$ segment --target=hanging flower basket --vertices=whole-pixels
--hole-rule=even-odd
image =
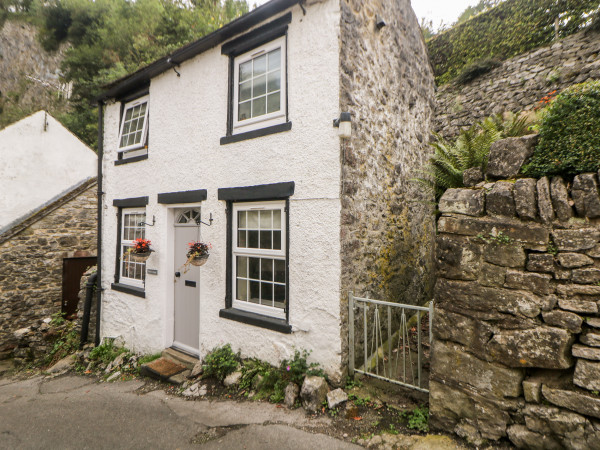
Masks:
[[[131,260],[138,262],[145,262],[151,255],[151,251],[146,251],[148,252],[137,253],[131,252],[129,255]]]
[[[207,261],[209,257],[209,254],[204,254],[206,255],[198,256],[194,257],[190,259],[190,263],[195,266],[203,266]]]

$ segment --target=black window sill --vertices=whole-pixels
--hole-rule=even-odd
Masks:
[[[119,283],[112,283],[111,285],[111,289],[117,291],[122,292],[133,295],[138,297],[145,298],[145,290],[142,288],[135,287]]]
[[[283,333],[290,334],[292,331],[292,327],[285,320],[273,318],[254,313],[232,308],[222,309],[218,312],[220,317],[247,324],[264,328]]]
[[[241,133],[223,137],[220,140],[220,144],[224,145],[241,141],[245,140],[252,139],[277,133],[291,130],[292,126],[292,122],[286,122],[284,123],[264,128]]]
[[[148,155],[146,153],[145,155],[141,155],[133,157],[127,158],[122,159],[114,161],[114,165],[116,166],[131,163],[140,161],[148,159]]]

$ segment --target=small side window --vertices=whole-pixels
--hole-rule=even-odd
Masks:
[[[148,153],[147,152],[148,120],[149,110],[149,105],[148,96],[144,96],[133,101],[126,103],[123,110],[123,114],[120,127],[118,152],[120,153],[120,158],[127,158]]]

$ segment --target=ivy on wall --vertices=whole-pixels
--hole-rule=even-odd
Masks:
[[[552,42],[557,35],[562,38],[577,32],[590,25],[600,9],[600,0],[506,0],[495,7],[430,39],[427,44],[431,60],[438,85],[444,84],[455,78],[464,66],[482,59],[491,58],[504,60]],[[554,29],[558,18],[558,30]]]

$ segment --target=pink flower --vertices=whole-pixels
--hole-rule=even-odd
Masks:
[[[291,369],[291,368],[289,365],[286,367],[287,371],[290,371]]]

